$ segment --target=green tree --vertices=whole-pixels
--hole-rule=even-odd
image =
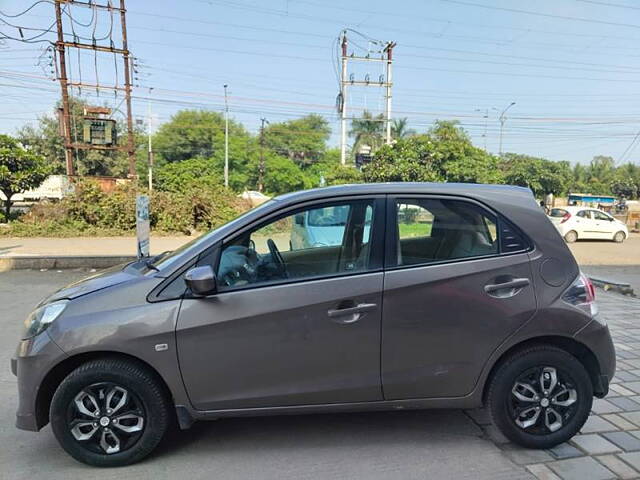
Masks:
[[[155,134],[153,140],[154,149],[159,164],[177,162],[197,157],[204,158],[215,158],[218,165],[224,157],[224,139],[225,127],[224,116],[217,112],[198,110],[182,110],[173,115],[170,120],[162,125]],[[241,124],[230,119],[229,126],[229,138],[230,164],[246,163],[246,156],[241,154],[241,150],[246,150],[247,145],[250,141],[250,136]]]
[[[284,156],[302,166],[317,162],[322,156],[326,149],[326,143],[330,137],[331,131],[327,121],[321,115],[311,114],[298,119],[277,123],[271,123],[265,129],[264,135],[265,145],[279,155]]]
[[[393,119],[391,126],[391,135],[393,139],[399,139],[408,137],[416,134],[415,130],[408,128],[408,120],[405,116],[404,118]]]
[[[536,196],[543,196],[550,193],[557,195],[568,192],[567,191],[572,179],[572,172],[568,162],[556,162],[541,158],[526,155],[510,153],[506,153],[503,157],[502,162],[502,168],[505,172],[505,182],[509,184],[522,186],[530,188]]]
[[[375,154],[372,162],[363,168],[364,180],[369,181],[440,181],[459,182],[500,183],[502,179],[497,158],[472,145],[468,135],[454,122],[437,121],[427,134],[417,135],[397,140],[395,144],[382,146]]]
[[[369,145],[375,152],[384,142],[383,136],[384,128],[384,116],[381,114],[374,117],[371,112],[364,110],[362,118],[352,120],[349,136],[354,138],[352,150],[355,154],[362,145]]]
[[[266,149],[264,155],[265,168],[264,175],[264,192],[275,195],[303,189],[311,186],[307,177],[299,166],[294,162],[288,158],[280,156]],[[259,173],[260,157],[260,153],[255,151],[247,167],[247,188],[257,189]]]
[[[0,135],[0,190],[5,196],[4,204],[5,210],[5,221],[9,220],[11,207],[13,203],[12,197],[17,194],[38,187],[47,177],[50,173],[51,169],[43,156],[31,152],[27,150],[14,138],[7,135]]]
[[[187,191],[195,186],[205,189],[212,186],[218,187],[223,184],[223,179],[218,170],[210,159],[199,157],[190,159],[161,165],[156,171],[154,178],[156,187],[159,190],[177,193],[181,193]]]

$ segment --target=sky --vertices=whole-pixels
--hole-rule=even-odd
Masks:
[[[477,145],[497,154],[499,148],[500,114],[512,101],[504,123],[502,150],[585,164],[595,155],[610,155],[620,163],[640,160],[640,94],[640,4],[632,0],[539,0],[535,2],[510,0],[402,0],[392,2],[377,0],[126,0],[129,49],[135,58],[133,115],[142,122],[151,117],[152,130],[182,108],[200,108],[219,112],[224,110],[224,84],[228,85],[229,114],[255,133],[263,117],[272,123],[293,119],[309,113],[320,113],[331,123],[331,145],[338,146],[340,125],[334,104],[339,90],[336,74],[336,38],[347,27],[350,53],[375,55],[378,47],[369,40],[394,41],[392,118],[407,118],[411,128],[422,133],[437,119],[459,121]],[[0,0],[0,39],[0,62],[0,133],[11,133],[24,124],[35,124],[38,117],[51,112],[60,95],[46,42],[27,43],[11,39],[21,37],[15,25],[23,26],[23,38],[55,41],[55,32],[46,31],[55,19],[53,3],[43,0],[26,13],[14,18],[37,0]],[[71,80],[104,85],[122,84],[122,65],[112,55],[73,50],[68,56]],[[117,47],[120,41],[119,20],[104,12],[95,14],[91,8],[69,7],[76,35],[88,38],[112,38]],[[384,108],[384,90],[371,87],[355,87],[349,91],[347,108],[355,117],[367,109],[379,114]],[[124,114],[123,95],[104,90],[85,88],[72,94],[114,108],[116,116]],[[349,66],[356,80],[380,78],[382,64],[374,62]],[[69,16],[65,14],[65,31],[72,32]]]

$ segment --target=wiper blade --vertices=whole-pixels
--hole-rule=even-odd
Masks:
[[[160,271],[153,263],[151,259],[145,259],[147,260],[143,260],[144,265],[148,268],[155,271]]]

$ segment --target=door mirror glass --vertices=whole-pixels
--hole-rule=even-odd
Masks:
[[[304,226],[304,213],[300,213],[295,215],[295,224],[299,226]]]
[[[216,292],[216,276],[211,266],[207,265],[203,266],[197,267],[191,269],[186,273],[184,278],[186,284],[193,294],[200,296],[210,295]]]

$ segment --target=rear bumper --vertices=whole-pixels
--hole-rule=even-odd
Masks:
[[[616,367],[616,359],[615,350],[608,326],[603,324],[599,321],[594,319],[575,335],[576,340],[583,344],[593,353],[598,364],[598,373],[592,376],[595,396],[601,398],[607,395],[609,388],[609,384],[615,373]]]

